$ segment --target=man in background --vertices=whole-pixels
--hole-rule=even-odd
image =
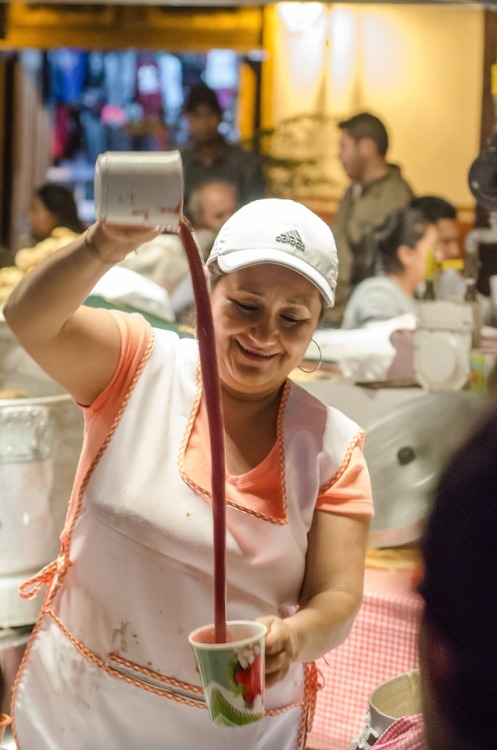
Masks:
[[[198,184],[191,192],[185,210],[190,218],[192,224],[196,230],[208,230],[215,236],[226,221],[233,215],[240,205],[237,188],[233,182],[225,180],[210,179]]]
[[[192,190],[185,208],[196,234],[204,262],[206,261],[217,234],[225,222],[233,215],[240,205],[236,187],[232,182],[212,179],[201,183]],[[191,276],[188,269],[171,294],[171,303],[178,322],[193,324],[194,306],[194,296]]]
[[[192,189],[208,180],[216,180],[229,181],[235,185],[241,205],[265,196],[265,183],[262,162],[258,155],[244,149],[238,144],[228,142],[218,129],[223,117],[223,112],[215,92],[204,84],[198,84],[191,88],[185,102],[183,111],[188,122],[190,143],[182,149],[185,201],[188,206]]]
[[[405,208],[413,198],[413,191],[402,175],[399,166],[389,163],[387,157],[389,138],[385,125],[379,118],[367,112],[363,112],[339,123],[341,134],[338,158],[351,182],[340,202],[332,227],[337,246],[339,262],[339,274],[335,306],[327,318],[328,322],[339,324],[348,298],[353,288],[361,281],[376,273],[376,269],[370,267],[362,245],[365,234],[374,226],[380,223],[395,210]]]

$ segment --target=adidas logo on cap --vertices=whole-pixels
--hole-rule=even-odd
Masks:
[[[298,231],[296,230],[290,230],[290,231],[282,233],[276,237],[276,241],[282,243],[291,245],[297,249],[303,251],[305,250],[305,245]]]

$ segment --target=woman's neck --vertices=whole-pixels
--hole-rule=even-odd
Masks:
[[[284,384],[276,390],[266,394],[246,394],[235,391],[223,385],[221,387],[221,396],[223,411],[226,413],[234,412],[240,414],[247,413],[257,415],[262,415],[271,413],[278,410],[284,386]]]
[[[222,387],[222,400],[225,437],[226,460],[229,473],[236,475],[241,475],[257,466],[270,452],[277,438],[277,426],[279,410],[284,386],[271,393],[259,396],[236,393]]]

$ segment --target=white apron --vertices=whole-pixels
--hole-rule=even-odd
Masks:
[[[60,558],[41,574],[34,588],[50,583],[42,609],[18,675],[13,706],[14,730],[20,750],[135,750],[139,748],[181,750],[233,748],[240,750],[292,750],[303,747],[305,728],[315,689],[313,666],[294,664],[285,679],[265,693],[266,718],[238,729],[211,725],[188,641],[189,631],[214,620],[212,519],[210,499],[190,489],[178,469],[201,394],[197,378],[198,344],[169,332],[157,331],[155,346],[131,392],[124,413],[117,418],[109,439],[96,457],[80,489],[75,492],[63,536]],[[290,385],[278,438],[285,451],[286,519],[282,522],[227,505],[227,618],[250,619],[271,614],[286,616],[295,611],[304,573],[307,540],[318,489],[340,471],[351,449],[363,437],[356,425],[339,412],[324,405],[298,386]]]

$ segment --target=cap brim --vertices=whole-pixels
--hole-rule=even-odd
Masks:
[[[273,249],[266,249],[235,250],[225,254],[220,253],[209,256],[207,265],[216,261],[223,272],[228,273],[258,264],[269,263],[287,267],[295,271],[310,281],[318,290],[330,308],[334,305],[335,298],[334,291],[330,285],[319,272],[303,260],[286,252]]]

